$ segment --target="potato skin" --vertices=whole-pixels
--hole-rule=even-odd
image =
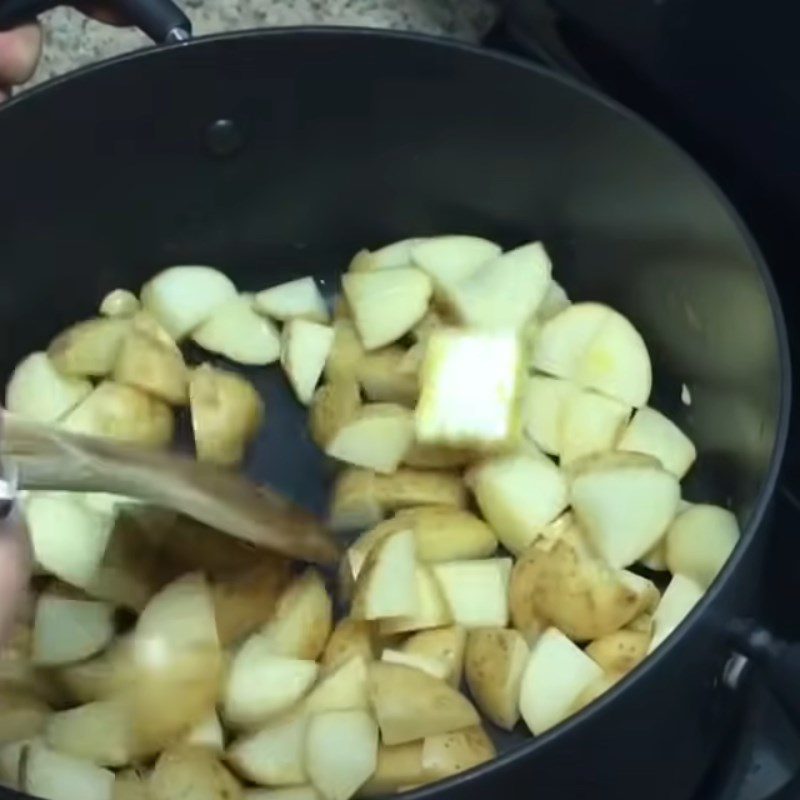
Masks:
[[[626,674],[634,668],[645,658],[652,636],[648,633],[624,629],[607,635],[592,642],[585,648],[585,652],[607,672],[611,673]]]
[[[361,398],[357,383],[351,379],[342,379],[327,384],[316,390],[311,402],[309,412],[309,428],[313,441],[323,450],[343,426],[355,415],[361,404]]]
[[[231,772],[217,760],[213,753],[206,748],[198,746],[178,746],[166,750],[159,756],[149,780],[149,789],[153,800],[238,800],[242,793],[241,786]]]

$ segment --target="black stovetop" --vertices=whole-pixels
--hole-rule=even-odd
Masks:
[[[655,123],[698,159],[728,195],[746,221],[769,263],[785,309],[794,306],[798,283],[794,274],[800,239],[796,222],[800,217],[800,67],[795,45],[800,6],[780,0],[764,0],[754,9],[753,4],[708,0],[546,0],[556,12],[556,26],[537,37],[504,19],[486,40],[487,46],[542,61],[594,84]],[[751,675],[744,682],[745,700],[738,725],[734,726],[696,798],[674,798],[678,800],[800,800],[800,735],[758,679]],[[788,598],[796,597],[796,566],[800,558],[800,449],[792,447],[792,434],[772,522],[758,619],[774,632],[790,640],[800,640],[800,612]],[[647,27],[648,39],[637,38],[629,20],[613,18],[630,10],[633,3]],[[800,353],[800,315],[790,314],[787,319],[793,352]]]

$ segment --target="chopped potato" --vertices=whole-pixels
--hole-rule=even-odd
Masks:
[[[457,688],[460,684],[463,668],[467,634],[466,630],[462,626],[453,625],[417,632],[404,641],[401,647],[403,652],[435,660],[441,662],[446,668],[445,680],[452,686]]]
[[[354,379],[340,379],[320,387],[314,394],[310,402],[309,415],[309,428],[313,440],[321,449],[325,449],[330,441],[334,438],[341,428],[355,416],[361,405],[361,399],[358,385]]]
[[[414,441],[404,458],[404,464],[409,467],[421,469],[452,469],[466,466],[476,459],[476,455],[474,451],[464,448],[456,448],[438,445],[424,444]]]
[[[446,778],[468,770],[492,759],[496,756],[496,751],[493,743],[481,725],[473,725],[456,731],[425,737],[421,756],[422,766],[425,777],[425,783]]]
[[[308,276],[274,286],[257,293],[255,297],[255,306],[260,312],[278,320],[285,321],[296,319],[303,319],[326,324],[329,318],[327,307],[324,299],[316,283],[312,277]]]
[[[703,589],[690,579],[682,575],[678,574],[673,576],[653,614],[653,636],[648,649],[648,654],[657,648],[681,623],[703,596]]]
[[[236,465],[243,459],[246,447],[255,435],[262,422],[265,413],[263,400],[251,384],[242,376],[204,364],[192,371],[189,386],[189,397],[194,437],[198,460],[226,466]]]
[[[321,656],[321,664],[324,670],[332,670],[353,659],[360,658],[367,662],[374,660],[375,656],[372,627],[368,621],[345,617],[336,624]]]
[[[310,403],[335,338],[333,329],[325,325],[304,319],[291,319],[284,327],[282,334],[280,361],[297,397],[305,406]]]
[[[243,294],[231,299],[214,309],[211,314],[192,334],[192,338],[198,345],[211,352],[220,354],[237,363],[249,365],[268,365],[278,360],[281,347],[278,332],[272,323],[255,312],[253,308],[253,299],[251,295]]]
[[[342,663],[323,677],[303,702],[302,706],[305,712],[312,714],[324,712],[368,708],[367,677],[368,679],[367,662],[363,656],[357,655]]]
[[[17,364],[6,387],[5,405],[8,411],[39,422],[54,422],[60,419],[81,402],[92,390],[92,384],[84,378],[64,375],[57,370],[46,353],[37,352],[29,355]]]
[[[446,680],[447,674],[447,666],[442,661],[422,655],[386,648],[382,652],[381,660],[388,663],[399,664],[418,669],[438,679]]]
[[[558,378],[541,375],[534,375],[527,378],[523,390],[522,413],[523,427],[525,432],[542,451],[551,455],[559,455],[561,451],[562,419],[564,410],[570,398],[580,391],[572,382]]]
[[[57,336],[49,345],[47,353],[56,369],[64,375],[84,377],[104,377],[110,374],[116,361],[123,340],[130,328],[130,322],[125,319],[103,317],[92,319],[78,323]]]
[[[149,779],[149,790],[152,800],[240,800],[241,788],[237,780],[217,758],[215,754],[203,747],[184,745],[178,745],[165,750],[158,758]]]
[[[395,793],[402,791],[407,787],[423,783],[426,776],[422,768],[422,755],[423,739],[398,745],[379,745],[375,770],[373,774],[361,788],[359,795],[365,797],[382,797],[388,794]]]
[[[355,375],[362,388],[367,399],[374,402],[386,402],[395,403],[413,408],[416,403],[419,391],[417,372],[404,370],[403,365],[407,352],[398,346],[390,346],[385,348],[365,353],[356,366]]]
[[[0,746],[5,747],[12,743],[35,737],[43,731],[51,714],[49,706],[39,697],[33,694],[14,687],[0,689]]]
[[[172,343],[166,344],[151,336],[133,328],[124,337],[113,370],[113,379],[118,383],[132,386],[173,405],[184,405],[187,401],[187,370],[182,356]]]
[[[333,326],[333,341],[324,368],[325,379],[332,382],[355,380],[358,366],[365,354],[365,351],[355,327],[350,319],[337,319]]]
[[[455,235],[448,235],[429,238],[419,242],[410,250],[411,261],[430,276],[437,291],[444,290],[469,277],[484,265],[500,256],[501,248],[493,242],[473,236]]]
[[[126,289],[119,288],[113,290],[105,295],[99,307],[99,311],[102,316],[109,317],[132,317],[140,308],[140,304],[139,300],[134,293]]]
[[[585,653],[598,663],[606,673],[619,674],[626,674],[639,664],[646,656],[652,637],[651,632],[645,632],[623,629],[596,639],[585,648]]]
[[[384,635],[415,631],[447,625],[453,623],[453,616],[438,580],[427,565],[417,564],[416,569],[416,585],[417,611],[409,615],[399,615],[386,619],[382,619],[380,623],[380,632]]]
[[[357,252],[349,264],[348,271],[353,272],[386,269],[391,269],[408,266],[412,263],[411,254],[414,247],[426,240],[417,237],[396,241],[386,245],[372,252],[364,249]]]
[[[561,415],[560,446],[559,453],[562,466],[586,456],[612,450],[629,418],[631,410],[628,405],[618,400],[589,391],[577,391],[569,395],[564,404]]]
[[[508,558],[489,558],[480,560],[456,561],[433,564],[432,569],[442,588],[455,622],[467,628],[492,626],[505,627],[508,622],[508,591],[512,560]]]
[[[39,741],[34,741],[28,747],[27,754],[21,759],[20,774],[20,789],[32,796],[51,800],[112,800],[115,776],[113,772],[82,759],[52,750]]]
[[[223,753],[225,746],[225,736],[220,719],[215,709],[211,709],[207,715],[187,731],[182,743],[188,745],[205,747],[219,755]]]
[[[97,601],[71,599],[50,594],[42,594],[38,600],[34,625],[31,657],[35,664],[52,666],[78,661],[97,653],[106,646],[113,636],[113,608],[108,604]]]
[[[617,446],[620,450],[644,453],[657,458],[665,469],[682,479],[696,459],[696,449],[690,439],[668,418],[648,405],[637,410],[618,442]]]

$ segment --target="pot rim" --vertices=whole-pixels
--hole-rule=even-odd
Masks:
[[[608,703],[613,703],[619,691],[629,691],[652,671],[660,668],[668,653],[685,639],[698,618],[714,603],[731,575],[739,570],[746,558],[750,543],[759,533],[776,488],[787,442],[791,408],[791,359],[785,318],[773,278],[765,259],[752,234],[729,198],[699,163],[665,133],[634,111],[596,89],[570,76],[524,58],[458,40],[422,33],[348,26],[301,26],[261,28],[199,36],[189,41],[145,48],[91,64],[49,80],[10,99],[0,111],[0,125],[4,116],[31,99],[47,96],[66,82],[87,80],[99,71],[169,54],[179,48],[202,48],[213,44],[252,39],[293,38],[300,40],[366,37],[405,41],[427,47],[434,47],[505,64],[510,68],[530,71],[555,82],[622,117],[655,139],[696,172],[739,232],[758,269],[770,304],[780,366],[778,411],[775,438],[768,468],[763,477],[754,508],[745,524],[737,547],[712,585],[668,640],[616,685],[587,707],[545,733],[499,754],[492,760],[450,778],[402,794],[408,800],[427,800],[441,790],[457,789],[474,779],[502,769],[560,738],[567,740],[572,730],[594,715],[601,714]]]

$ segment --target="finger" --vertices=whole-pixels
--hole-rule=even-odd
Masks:
[[[42,43],[41,29],[35,24],[28,24],[12,30],[0,33],[0,86],[17,85],[25,82],[31,77],[36,67],[41,53]]]

